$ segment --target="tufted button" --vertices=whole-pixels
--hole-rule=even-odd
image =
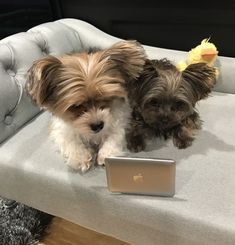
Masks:
[[[13,120],[13,116],[11,115],[6,115],[4,121],[5,124],[8,125],[12,124]]]
[[[48,52],[43,51],[42,50],[42,55],[45,56],[49,55],[46,53]]]
[[[8,68],[7,73],[11,76],[15,76],[16,74],[13,70],[9,69]]]
[[[47,55],[48,55],[49,51],[48,47],[44,46],[46,47],[43,47],[42,52]]]

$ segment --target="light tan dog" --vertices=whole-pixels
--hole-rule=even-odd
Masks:
[[[142,71],[145,61],[145,52],[141,45],[134,41],[121,41],[107,49],[93,52],[87,52],[79,53],[57,57],[49,56],[36,61],[30,69],[28,73],[28,77],[26,85],[26,90],[34,102],[39,106],[53,113],[54,117],[51,123],[51,134],[66,159],[67,164],[75,169],[79,169],[84,172],[90,168],[92,162],[98,153],[97,163],[103,166],[105,157],[120,154],[126,145],[125,134],[125,130],[128,125],[131,111],[129,105],[126,88],[126,80],[136,79]]]

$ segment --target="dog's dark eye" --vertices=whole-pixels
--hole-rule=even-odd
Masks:
[[[159,102],[156,100],[151,100],[149,103],[150,106],[154,106],[155,107],[159,105]]]
[[[101,105],[100,108],[102,110],[103,110],[108,106],[106,105]]]
[[[77,115],[80,115],[84,113],[85,111],[86,113],[86,107],[85,106],[81,104],[80,105],[76,104],[78,105],[74,105],[70,106],[68,110],[73,113]]]
[[[108,101],[104,100],[106,101],[102,101],[99,105],[99,108],[102,110],[108,107],[110,103],[111,102],[107,100]]]
[[[99,103],[99,108],[102,110],[108,107],[109,107],[110,103],[110,101],[109,100],[105,100]]]
[[[177,101],[172,107],[173,110],[178,111],[183,111],[187,110],[187,104],[185,104],[185,103],[181,101]]]

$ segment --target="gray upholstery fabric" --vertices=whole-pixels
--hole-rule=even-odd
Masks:
[[[26,71],[34,60],[46,54],[59,54],[73,52],[92,46],[107,47],[119,39],[110,36],[82,21],[71,19],[64,19],[53,23],[49,23],[33,28],[28,32],[18,34],[0,41],[0,141],[13,134],[13,136],[4,141],[0,146],[0,195],[17,200],[48,213],[59,216],[100,232],[107,234],[136,245],[169,245],[208,245],[235,244],[235,136],[235,80],[235,58],[219,57],[221,71],[219,83],[212,96],[198,105],[199,112],[204,121],[204,125],[192,147],[184,150],[179,150],[173,147],[171,142],[152,142],[147,151],[138,155],[170,158],[177,160],[176,189],[176,194],[174,198],[167,198],[110,194],[106,187],[105,169],[98,167],[83,175],[72,171],[65,166],[62,158],[48,136],[48,122],[50,118],[49,113],[44,113],[33,119],[15,133],[18,128],[39,112],[38,108],[33,107],[24,93],[20,101],[20,84],[24,84]],[[167,57],[176,61],[186,58],[185,52],[162,49],[145,46],[148,55],[152,58],[160,58]],[[5,116],[11,114],[13,121]]]
[[[214,93],[210,99],[201,102],[198,107],[204,122],[203,130],[199,134],[192,147],[184,150],[178,150],[172,146],[171,142],[163,142],[151,145],[148,152],[139,154],[144,156],[165,157],[173,158],[177,161],[176,188],[176,194],[174,198],[166,198],[123,195],[114,195],[109,193],[106,187],[105,169],[98,167],[83,175],[72,171],[68,169],[53,143],[48,137],[48,122],[50,117],[49,113],[44,113],[29,123],[13,137],[8,140],[0,147],[0,178],[1,182],[0,189],[1,195],[15,199],[46,212],[59,216],[106,234],[111,235],[128,242],[141,245],[146,244],[188,245],[195,244],[231,245],[235,244],[235,174],[235,132],[233,128],[235,121],[235,95],[222,93]]]

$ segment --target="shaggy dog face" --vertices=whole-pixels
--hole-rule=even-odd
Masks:
[[[89,168],[96,153],[98,153],[98,164],[104,164],[104,158],[110,155],[119,154],[125,146],[125,129],[128,123],[130,111],[127,95],[125,87],[126,80],[136,79],[142,71],[145,60],[145,54],[143,49],[136,41],[123,41],[115,44],[108,49],[94,52],[86,52],[58,57],[49,56],[35,62],[29,71],[26,87],[28,93],[36,104],[53,113],[54,119],[51,124],[51,134],[59,146],[69,165],[75,168],[85,171]]]
[[[174,144],[179,148],[185,148],[191,145],[194,138],[194,130],[201,128],[201,121],[198,114],[195,109],[195,106],[198,101],[207,97],[211,91],[216,81],[216,72],[214,68],[208,66],[204,63],[193,64],[188,66],[183,72],[179,72],[174,65],[169,62],[166,58],[162,60],[148,60],[145,65],[144,70],[138,80],[129,84],[130,97],[131,105],[133,109],[132,118],[132,125],[129,129],[127,134],[128,148],[134,151],[139,151],[145,149],[145,139],[153,135],[166,138],[173,137]]]

